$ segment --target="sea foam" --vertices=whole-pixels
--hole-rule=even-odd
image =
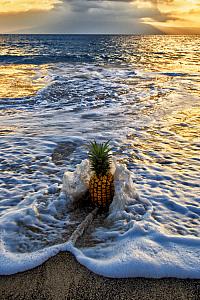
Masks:
[[[150,202],[142,200],[135,189],[133,182],[133,174],[123,164],[117,164],[114,160],[113,167],[115,186],[115,195],[107,218],[112,220],[113,224],[113,228],[107,229],[100,227],[94,233],[94,235],[104,237],[104,242],[91,247],[78,248],[68,241],[64,243],[48,247],[29,253],[15,253],[9,250],[2,238],[0,246],[0,274],[5,275],[12,274],[30,269],[39,265],[51,257],[62,251],[70,251],[75,256],[78,261],[92,271],[96,273],[104,276],[116,278],[129,277],[151,277],[155,278],[166,277],[191,278],[200,278],[200,239],[196,237],[175,236],[162,233],[151,220],[152,206]],[[84,160],[76,169],[74,172],[65,172],[63,180],[62,195],[65,194],[67,205],[71,205],[75,201],[84,193],[87,188],[90,173],[88,160]],[[127,229],[122,231],[123,226]],[[111,234],[115,230],[115,235]]]

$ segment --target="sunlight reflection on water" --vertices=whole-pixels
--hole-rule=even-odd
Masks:
[[[7,98],[20,98],[34,95],[42,88],[46,86],[47,82],[46,78],[47,74],[46,66],[23,65],[4,65],[0,67],[0,98],[6,99]]]

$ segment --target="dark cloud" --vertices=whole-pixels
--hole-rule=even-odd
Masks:
[[[132,3],[138,1],[136,0],[85,0],[85,2],[95,3],[96,1],[96,3],[103,2],[111,2]],[[143,2],[148,2],[154,4],[169,4],[174,2],[174,0],[143,0]],[[71,2],[72,3],[78,1],[76,0],[63,0],[63,2],[69,2],[67,3]]]
[[[73,29],[77,32],[88,32],[92,33],[97,32],[104,33],[102,32],[115,33],[135,33],[139,34],[148,33],[148,32],[152,34],[160,33],[158,30],[149,25],[143,24],[142,19],[145,18],[150,18],[160,22],[164,22],[169,19],[169,16],[160,12],[157,6],[152,4],[151,6],[142,7],[138,7],[136,1],[132,0],[64,0],[65,3],[70,12],[63,24],[62,27],[66,24],[67,29],[71,28],[71,24],[69,25],[71,18],[73,19]],[[153,1],[155,5],[156,0],[153,0]]]
[[[174,15],[173,17],[168,13],[161,13],[156,4],[161,1],[161,0],[150,0],[146,0],[146,2],[150,2],[155,5],[144,7],[138,7],[134,0],[64,0],[70,7],[72,12],[83,13],[91,17],[91,15],[97,15],[101,14],[103,19],[107,17],[107,16],[114,17],[135,19],[150,18],[153,20],[161,22],[165,22],[168,20],[174,20]],[[169,3],[173,2],[173,0],[162,0],[163,2]]]

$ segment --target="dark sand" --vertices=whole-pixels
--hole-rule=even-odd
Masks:
[[[156,299],[161,300],[191,300],[200,300],[200,280],[156,279],[133,278],[131,279],[111,279],[102,277],[94,274],[81,265],[68,253],[62,253],[50,259],[42,265],[29,271],[9,276],[0,276],[0,300],[10,299],[22,299],[26,300],[33,299],[37,300],[44,299],[60,300],[65,299],[105,299],[117,299],[124,300],[122,299],[152,300]]]

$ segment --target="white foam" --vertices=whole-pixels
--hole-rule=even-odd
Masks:
[[[112,228],[107,228],[99,227],[93,234],[105,241],[91,248],[76,249],[71,242],[67,242],[27,253],[19,253],[11,251],[12,247],[7,242],[5,235],[6,230],[13,231],[14,221],[18,219],[23,219],[23,222],[33,225],[34,218],[34,214],[37,214],[37,208],[32,206],[23,211],[23,209],[17,213],[10,212],[4,218],[10,222],[1,227],[4,232],[1,237],[0,250],[0,275],[8,275],[34,268],[56,254],[60,251],[69,251],[74,254],[78,261],[94,272],[101,275],[115,278],[130,277],[151,277],[155,278],[166,277],[191,278],[200,278],[200,240],[198,237],[180,236],[176,236],[163,233],[160,229],[152,220],[152,206],[150,202],[139,197],[133,184],[133,174],[124,166],[113,161],[113,170],[115,181],[115,194],[113,202],[110,208],[108,219],[113,223]],[[63,179],[62,197],[60,197],[62,205],[73,203],[87,188],[90,174],[88,161],[84,160],[81,164],[77,166],[75,172],[66,172]],[[49,215],[43,216],[54,222],[53,216],[58,211],[57,202],[48,206]],[[64,201],[63,194],[68,194]]]
[[[156,232],[149,233],[137,226],[119,239],[115,244],[102,247],[96,247],[82,251],[74,247],[71,243],[67,243],[50,247],[31,253],[19,254],[7,252],[4,247],[0,246],[1,253],[0,262],[0,275],[7,275],[28,270],[41,264],[51,257],[62,251],[71,251],[76,257],[78,261],[92,271],[96,273],[104,276],[116,278],[139,277],[159,278],[166,277],[191,278],[200,278],[200,241],[196,238],[172,237],[168,237]]]
[[[197,238],[176,237],[163,235],[158,232],[154,231],[150,233],[143,231],[140,227],[132,229],[126,234],[120,238],[117,242],[106,247],[97,247],[85,250],[83,252],[73,249],[73,252],[80,263],[84,265],[92,271],[96,273],[104,276],[116,278],[139,277],[159,278],[166,277],[189,278],[200,278],[200,240]]]

